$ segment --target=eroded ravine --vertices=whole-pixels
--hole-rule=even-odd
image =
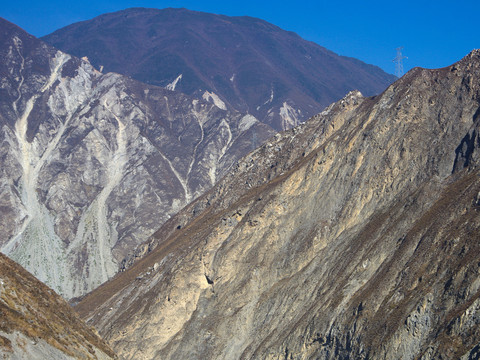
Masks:
[[[52,62],[51,73],[47,81],[37,94],[28,99],[23,112],[15,124],[15,130],[14,134],[17,141],[17,158],[21,166],[22,174],[18,189],[24,208],[24,217],[19,234],[11,239],[2,251],[18,262],[23,264],[36,276],[43,281],[47,282],[61,292],[66,288],[64,272],[68,265],[68,261],[64,254],[63,242],[56,234],[54,228],[54,220],[49,212],[39,200],[37,192],[39,172],[59,142],[64,132],[67,122],[59,126],[56,134],[48,143],[46,149],[42,152],[34,141],[29,142],[27,138],[28,120],[37,100],[42,94],[51,89],[54,82],[60,79],[60,72],[65,63],[70,59],[68,55],[58,52]],[[13,105],[17,112],[17,102],[22,98],[19,96]],[[23,75],[19,85],[23,85]],[[22,90],[19,86],[20,95]],[[22,60],[22,71],[24,60]]]

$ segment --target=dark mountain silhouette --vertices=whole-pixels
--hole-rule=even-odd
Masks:
[[[134,8],[99,16],[91,20],[75,23],[46,36],[42,39],[63,51],[80,57],[87,56],[95,67],[128,75],[140,81],[164,87],[169,86],[187,94],[201,96],[244,113],[249,113],[278,130],[289,128],[321,111],[324,107],[341,98],[350,90],[358,89],[365,95],[373,95],[381,92],[394,80],[394,76],[385,73],[379,68],[352,58],[340,56],[312,42],[306,41],[294,33],[283,30],[265,21],[250,17],[232,17],[172,8],[162,10],[154,9]]]

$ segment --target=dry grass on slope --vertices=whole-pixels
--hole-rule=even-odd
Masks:
[[[96,359],[94,347],[99,349],[111,357],[115,356],[109,346],[96,334],[95,330],[86,326],[78,317],[72,308],[59,296],[51,289],[39,281],[20,266],[0,253],[0,331],[7,333],[17,331],[34,340],[41,339],[68,355],[78,358],[91,359]],[[0,347],[8,351],[11,347],[10,340],[0,336]]]

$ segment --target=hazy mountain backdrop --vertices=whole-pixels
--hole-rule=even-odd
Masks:
[[[187,94],[205,98],[223,107],[254,115],[258,119],[278,130],[289,128],[311,117],[333,102],[343,97],[348,91],[357,89],[366,95],[375,95],[382,91],[396,78],[377,67],[366,64],[356,59],[340,56],[312,42],[306,41],[293,32],[289,32],[260,19],[249,17],[232,17],[192,11],[184,9],[151,9],[135,8],[99,16],[93,19],[70,25],[41,38],[61,50],[79,57],[87,56],[95,68],[121,73],[143,82],[178,90]]]

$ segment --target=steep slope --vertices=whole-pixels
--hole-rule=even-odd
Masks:
[[[0,358],[5,359],[110,359],[115,357],[112,351],[104,341],[100,339],[94,330],[86,326],[78,317],[70,306],[59,296],[20,266],[0,253]]]
[[[181,91],[187,94],[200,96],[223,107],[254,115],[257,119],[279,130],[290,128],[316,114],[331,103],[343,97],[348,91],[357,89],[368,95],[381,93],[395,78],[379,69],[355,59],[340,56],[314,43],[304,40],[294,33],[285,31],[260,19],[248,17],[231,17],[179,9],[152,9],[134,8],[99,16],[91,20],[70,25],[42,38],[42,39],[63,51],[80,57],[87,56],[95,67],[128,75],[140,81]]]
[[[11,23],[0,19],[0,155],[3,163],[0,172],[0,205],[2,209],[0,249],[67,298],[84,294],[117,273],[122,260],[131,250],[144,241],[168,218],[215,183],[234,161],[273,134],[273,130],[251,116],[222,110],[212,104],[171,91],[143,84],[114,73],[101,74],[87,62],[61,52],[32,37]]]
[[[169,220],[151,240],[152,252],[126,271],[87,296],[77,307],[83,318],[88,319],[124,358],[207,359],[390,359],[477,358],[480,344],[480,245],[478,238],[480,227],[479,197],[480,51],[474,51],[454,66],[437,70],[414,69],[379,96],[367,99],[355,91],[302,126],[281,134],[245,158],[217,186]]]

